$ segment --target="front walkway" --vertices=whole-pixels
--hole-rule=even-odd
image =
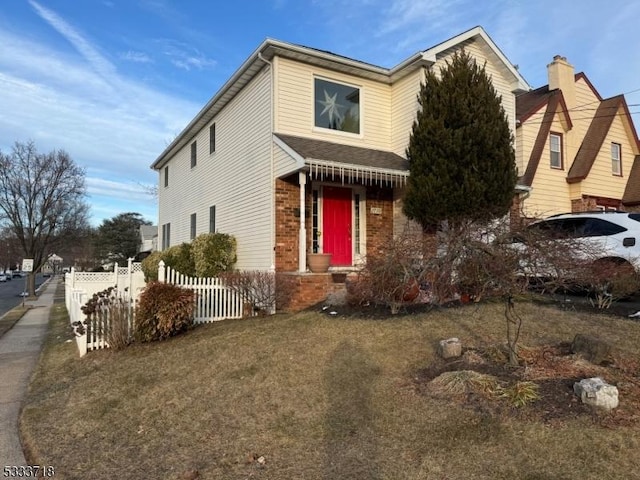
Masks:
[[[18,424],[22,403],[28,387],[32,372],[38,360],[44,338],[47,331],[50,309],[53,304],[54,294],[59,280],[54,278],[43,287],[37,300],[30,301],[26,303],[33,306],[9,331],[0,338],[0,458],[3,462],[1,466],[25,466],[26,462],[19,437]]]

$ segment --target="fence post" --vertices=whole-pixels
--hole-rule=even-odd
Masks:
[[[127,290],[130,298],[133,298],[132,283],[132,266],[133,258],[129,257],[128,260],[128,269]]]
[[[114,265],[114,275],[113,286],[114,284],[117,290],[118,284],[118,268],[119,266],[117,262]]]
[[[163,260],[159,260],[161,261],[158,264],[158,281],[163,282],[165,282],[165,263]]]

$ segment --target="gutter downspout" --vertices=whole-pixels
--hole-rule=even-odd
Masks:
[[[275,107],[274,102],[274,78],[273,63],[262,56],[262,52],[258,52],[258,58],[262,61],[269,65],[270,71],[270,143],[269,143],[270,159],[270,219],[271,257],[270,271],[275,272],[275,250],[276,246],[275,229],[275,174],[273,137],[274,131],[274,111]]]

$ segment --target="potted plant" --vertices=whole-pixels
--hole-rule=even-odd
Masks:
[[[329,253],[307,253],[307,263],[309,268],[311,272],[316,273],[326,273],[329,268],[332,255]]]

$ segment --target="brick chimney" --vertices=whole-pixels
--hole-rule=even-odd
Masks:
[[[548,78],[549,90],[560,89],[562,92],[568,109],[573,109],[576,105],[575,76],[574,67],[568,62],[566,58],[559,55],[555,55],[551,64],[547,65],[548,73]]]

